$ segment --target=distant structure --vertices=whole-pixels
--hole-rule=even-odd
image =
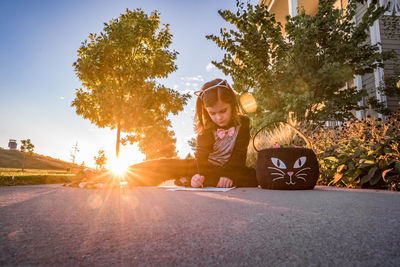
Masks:
[[[12,150],[17,150],[17,143],[15,139],[10,139],[8,145],[9,149]]]

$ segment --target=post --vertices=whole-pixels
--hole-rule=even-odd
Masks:
[[[359,91],[363,90],[362,85],[362,77],[359,75],[355,75],[354,78],[354,84],[356,87],[358,91]],[[359,119],[364,119],[365,117],[365,111],[363,110],[360,110],[356,111],[356,117]],[[363,106],[364,102],[364,100],[363,99],[358,102],[359,107],[360,106]]]
[[[382,102],[386,107],[387,105],[387,101],[386,96],[383,92],[379,92],[378,88],[382,85],[383,81],[384,72],[383,68],[375,68],[374,71],[375,85],[375,89],[376,99],[380,102]],[[380,53],[382,50],[382,48],[380,44],[381,40],[379,21],[379,19],[378,18],[370,28],[370,35],[371,45],[375,45],[378,44],[379,50]],[[379,113],[378,112],[378,117],[384,119],[385,119],[385,116]],[[372,0],[368,0],[367,2],[368,6],[370,5],[371,1]]]
[[[297,0],[288,0],[289,14],[292,17],[297,16],[297,9],[298,5]]]

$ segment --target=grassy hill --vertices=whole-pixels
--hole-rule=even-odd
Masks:
[[[69,169],[78,168],[79,165],[74,164],[46,156],[41,155],[33,153],[32,156],[26,155],[25,166],[26,169],[31,169],[54,170],[65,170]],[[2,149],[0,147],[0,168],[22,168],[23,153],[19,151],[13,151]]]

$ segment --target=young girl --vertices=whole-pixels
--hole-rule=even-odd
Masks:
[[[208,186],[225,187],[250,187],[258,185],[256,178],[255,170],[245,166],[248,145],[250,140],[249,125],[249,119],[241,114],[235,93],[225,80],[216,79],[204,84],[199,91],[195,92],[197,96],[195,120],[195,130],[198,135],[195,155],[195,159],[161,159],[146,161],[129,167],[128,182],[133,185],[157,185],[168,179],[175,179],[175,185],[198,187]]]

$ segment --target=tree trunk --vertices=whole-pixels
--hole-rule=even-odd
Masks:
[[[118,160],[119,155],[120,139],[120,123],[118,123],[117,129],[117,133],[116,148],[116,157]]]

